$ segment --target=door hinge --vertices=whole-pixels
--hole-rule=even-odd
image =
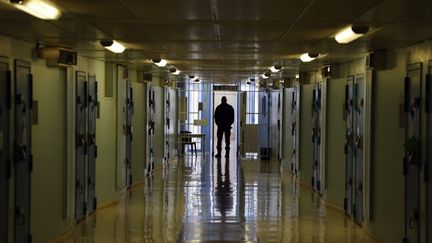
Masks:
[[[94,197],[93,204],[93,210],[96,210],[97,208],[97,199],[98,198]]]
[[[406,176],[407,176],[408,172],[408,159],[405,157],[404,156],[403,163],[403,175]]]
[[[98,146],[95,145],[94,148],[94,158],[97,158],[98,156]]]
[[[33,170],[33,155],[31,155],[33,154],[29,155],[29,171],[32,172]]]
[[[7,94],[6,101],[6,106],[9,111],[11,108],[11,102],[12,104],[11,99],[11,71],[7,71],[6,74],[6,96]]]

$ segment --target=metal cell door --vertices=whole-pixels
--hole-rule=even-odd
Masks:
[[[87,127],[87,146],[88,151],[87,158],[87,209],[88,213],[94,212],[97,206],[96,193],[96,160],[97,156],[96,133],[96,122],[98,102],[97,97],[97,85],[96,76],[90,74],[88,79],[87,102],[88,106]]]
[[[33,165],[31,137],[32,133],[32,113],[33,91],[33,83],[30,63],[17,60],[15,62],[15,128],[14,151],[15,177],[15,211],[14,242],[31,242],[30,223],[31,211],[31,174]]]
[[[354,130],[353,149],[354,153],[353,163],[354,169],[354,197],[353,214],[355,221],[359,224],[363,223],[363,198],[364,168],[364,119],[365,114],[364,110],[365,102],[365,80],[363,75],[359,75],[355,77],[354,94],[354,122],[353,126]]]
[[[164,109],[164,122],[165,120],[164,133],[165,136],[164,141],[164,164],[167,165],[170,157],[170,148],[169,144],[170,128],[171,107],[170,109],[171,102],[170,95],[170,91],[168,87],[164,87],[164,94],[165,98]]]
[[[76,122],[75,126],[76,138],[76,147],[75,151],[76,159],[76,163],[75,167],[76,171],[75,179],[76,183],[75,190],[75,212],[76,220],[79,221],[85,217],[86,213],[86,172],[87,138],[87,90],[86,73],[78,71],[76,73]]]
[[[345,155],[346,166],[345,181],[345,189],[344,208],[347,215],[352,215],[353,193],[353,185],[354,181],[353,176],[353,165],[354,143],[354,125],[353,127],[354,119],[354,105],[355,99],[354,94],[354,76],[350,76],[348,79],[347,84],[345,88],[345,101],[346,123],[346,133],[344,149]]]
[[[299,145],[300,137],[299,139],[300,123],[300,94],[301,88],[300,90],[300,85],[296,85],[294,88],[292,95],[292,100],[291,104],[292,104],[291,110],[292,118],[291,124],[292,142],[292,161],[291,170],[294,175],[298,175],[299,169]]]
[[[259,112],[258,119],[259,129],[258,131],[260,155],[261,159],[269,159],[271,158],[270,129],[270,114],[271,94],[269,90],[259,91]]]
[[[312,165],[313,170],[312,177],[312,185],[315,191],[321,193],[321,161],[321,85],[318,83],[316,83],[313,89],[312,99],[313,99],[312,103],[313,107],[312,112],[313,125],[312,130],[312,148],[313,152]]]
[[[432,187],[431,182],[432,168],[431,164],[432,160],[432,96],[431,98],[432,92],[432,61],[429,62],[428,73],[426,76],[426,85],[425,89],[426,105],[425,109],[427,117],[427,137],[426,141],[427,145],[425,166],[424,171],[424,177],[426,192],[426,221],[425,219],[426,227],[426,243],[432,243]]]
[[[148,101],[147,108],[147,154],[147,158],[146,169],[145,173],[147,176],[152,174],[153,173],[154,165],[154,153],[153,144],[155,129],[154,115],[155,111],[155,93],[153,87],[149,84],[147,84],[147,103]]]
[[[10,139],[9,124],[11,104],[11,75],[9,68],[8,59],[0,57],[0,242],[8,242],[8,227],[9,193],[9,181],[11,170],[9,151]]]
[[[128,187],[129,188],[132,184],[131,161],[132,151],[132,135],[133,131],[132,124],[133,102],[133,91],[132,87],[131,82],[132,81],[128,80],[126,82],[126,86],[125,117],[125,124],[124,126],[126,138],[126,147],[125,151],[126,159],[125,157],[126,173],[126,187]]]
[[[420,63],[407,66],[407,76],[405,79],[404,102],[405,120],[405,153],[404,162],[405,190],[405,233],[404,242],[419,242],[420,240],[419,212],[420,202],[420,178],[421,156],[421,103],[422,89],[421,85],[422,67],[422,63]]]
[[[277,126],[278,132],[278,160],[282,160],[283,156],[283,150],[282,146],[283,142],[283,138],[282,119],[282,111],[283,107],[282,102],[283,88],[281,92],[280,90],[278,93],[277,107],[278,106],[277,112],[278,112]]]
[[[247,95],[246,91],[243,91],[239,93],[240,105],[240,120],[239,118],[240,124],[240,137],[239,141],[240,147],[240,153],[242,156],[246,156],[245,151],[245,137],[246,123],[247,103]]]

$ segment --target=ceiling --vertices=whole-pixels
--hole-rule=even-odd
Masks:
[[[190,74],[215,83],[244,81],[251,77],[258,77],[274,64],[282,64],[285,70],[275,75],[279,78],[287,78],[293,76],[299,69],[317,68],[321,64],[351,60],[372,50],[377,49],[402,47],[428,39],[432,37],[432,2],[427,0],[291,0],[105,0],[50,0],[63,11],[61,19],[54,21],[39,20],[15,9],[0,0],[0,34],[43,45],[58,45],[71,48],[88,57],[109,61],[130,63],[147,70],[144,66],[149,65],[149,59],[159,57],[167,59],[169,63],[183,71],[183,78]],[[367,36],[347,45],[338,45],[332,36],[340,29],[352,23],[369,25],[373,30]],[[106,51],[100,46],[99,41],[105,38],[111,38],[123,42],[128,49],[122,54],[113,54]],[[299,55],[306,52],[327,54],[323,58],[310,64],[301,64],[298,60]]]

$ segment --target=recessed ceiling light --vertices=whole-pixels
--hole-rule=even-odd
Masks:
[[[336,34],[335,39],[338,43],[342,44],[346,44],[351,42],[359,38],[365,34],[369,31],[369,27],[365,26],[350,26],[341,30]]]
[[[197,77],[194,81],[194,82],[199,83],[200,81],[199,77],[198,79]]]
[[[167,65],[167,61],[163,59],[159,58],[155,58],[157,59],[152,59],[153,63],[159,67],[165,67]]]
[[[280,71],[282,68],[282,66],[280,65],[275,65],[270,68],[271,72],[275,73]]]
[[[177,69],[173,67],[168,70],[174,75],[179,75],[180,74],[180,70]]]
[[[266,73],[262,74],[262,78],[265,79],[267,79],[272,75],[268,72],[264,72]]]
[[[193,75],[189,75],[190,80],[191,79],[194,79],[196,77]]]
[[[250,78],[249,81],[251,82],[255,82],[257,80],[254,78]]]
[[[305,53],[300,56],[300,60],[303,62],[310,62],[316,59],[319,55],[320,54],[318,54]]]
[[[112,52],[116,53],[120,53],[124,52],[125,48],[123,45],[118,42],[114,40],[103,40],[100,42],[103,47],[111,51]]]
[[[49,3],[41,0],[30,0],[26,1],[18,0],[12,0],[14,1],[9,1],[17,8],[29,14],[41,19],[46,19],[46,20],[50,19],[53,20],[58,19],[61,15],[61,13],[56,7]]]

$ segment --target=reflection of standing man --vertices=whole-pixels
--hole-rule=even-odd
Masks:
[[[220,158],[221,156],[222,142],[222,138],[225,133],[225,142],[226,146],[225,148],[226,152],[225,157],[229,157],[230,143],[230,138],[231,132],[230,134],[231,126],[234,121],[234,110],[232,106],[227,103],[227,99],[224,95],[221,100],[221,104],[216,107],[214,118],[215,122],[218,127],[217,132],[217,153],[214,157]]]

